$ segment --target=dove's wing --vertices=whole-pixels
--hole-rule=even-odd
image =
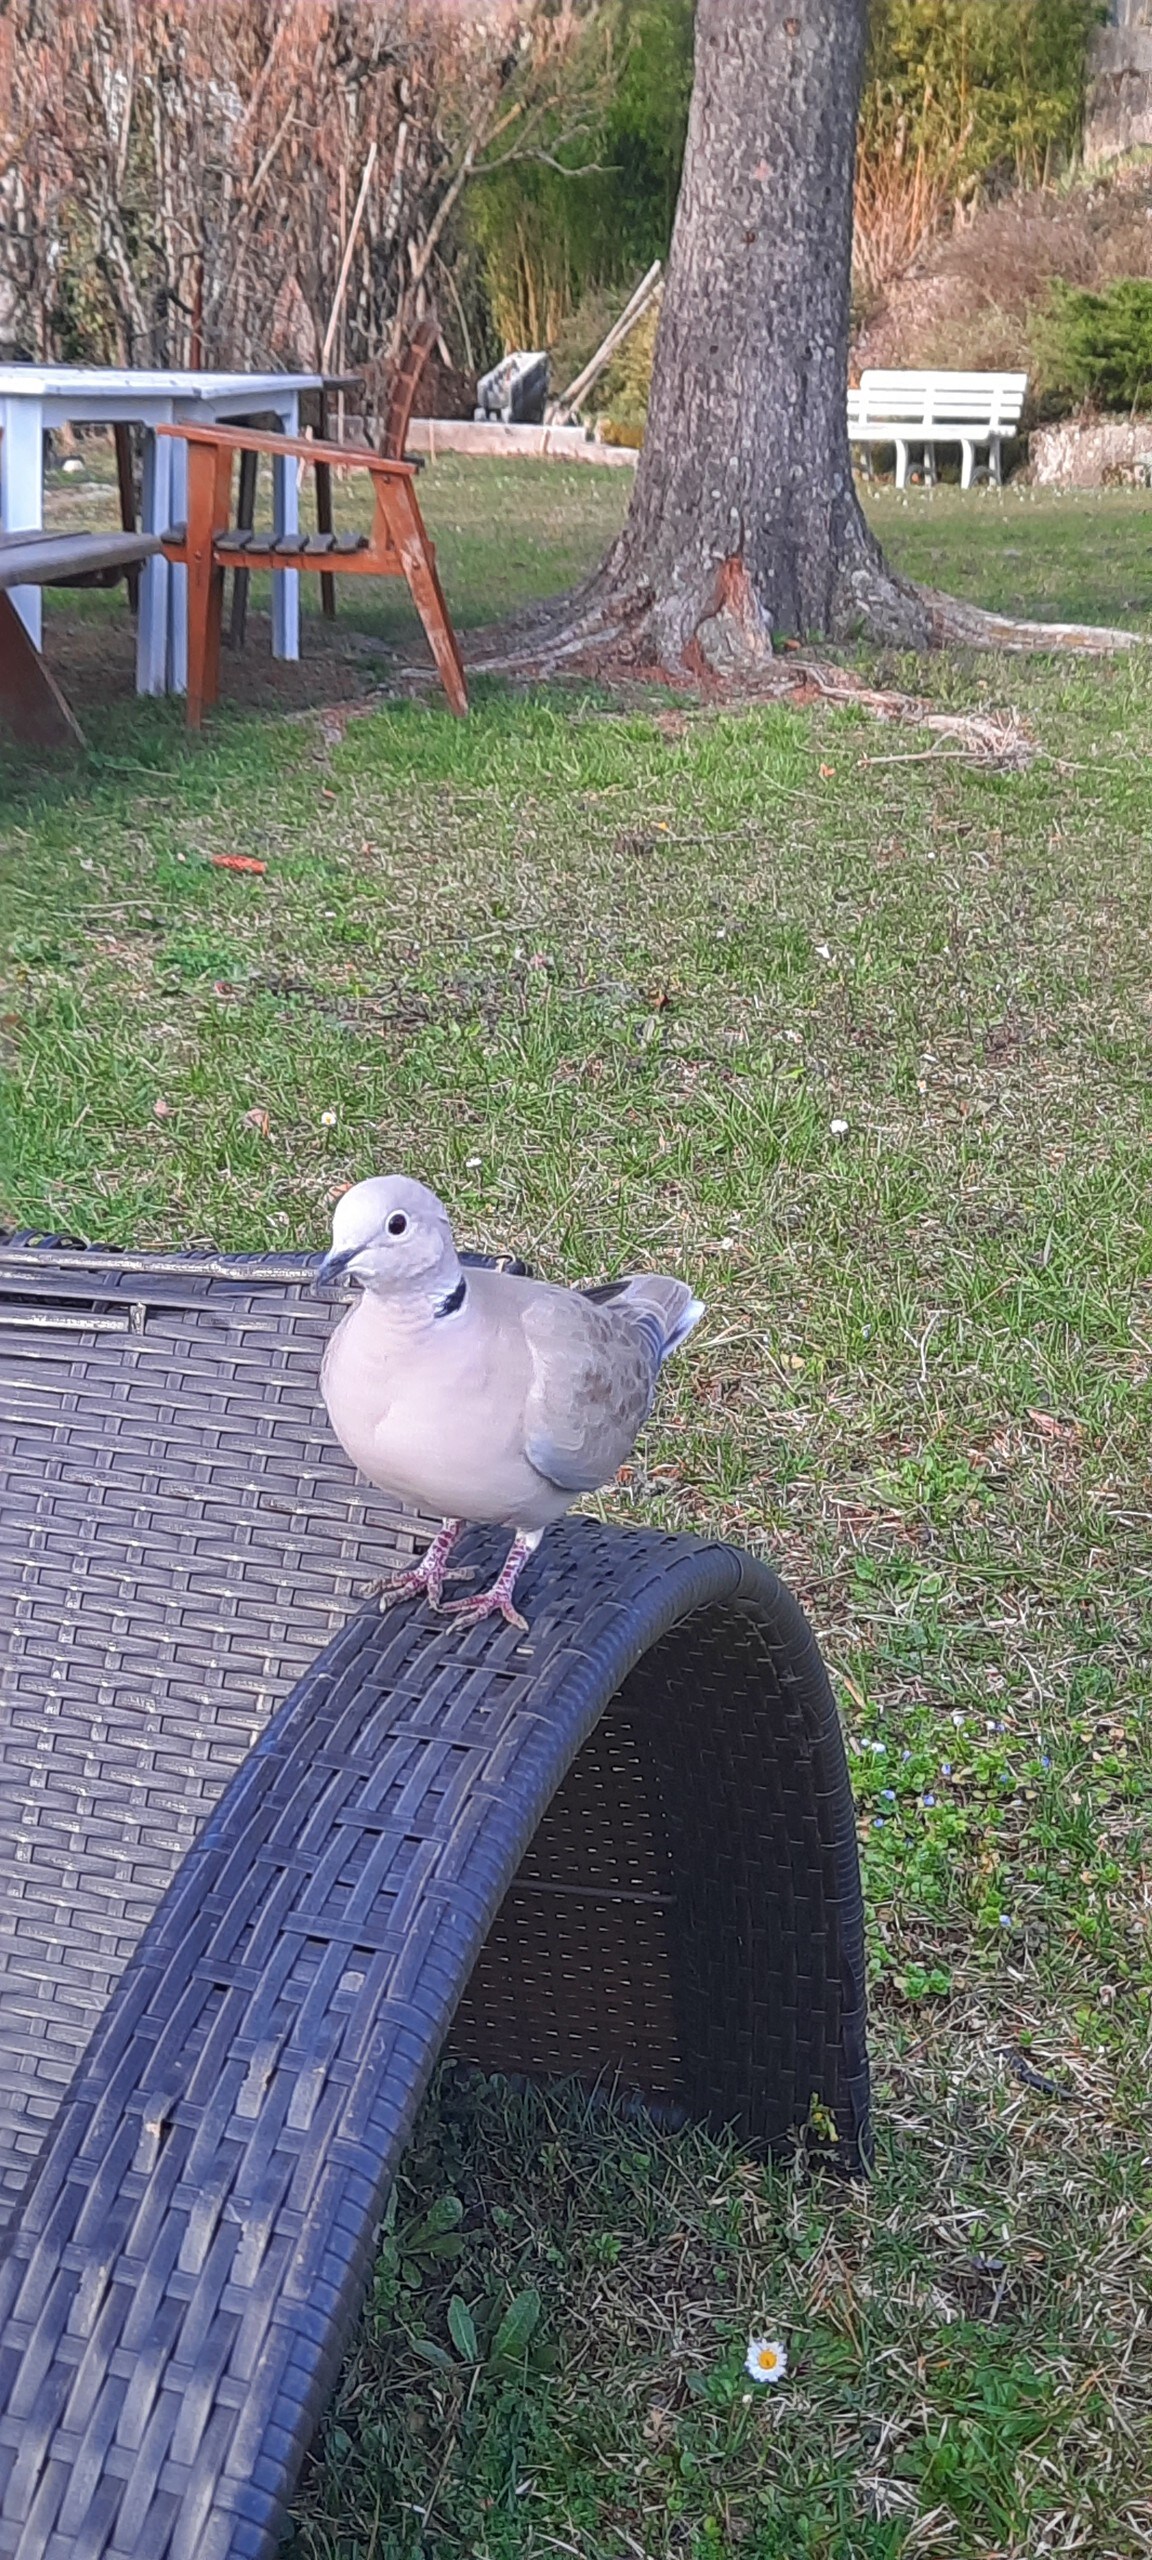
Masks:
[[[519,1315],[531,1357],[532,1377],[525,1408],[524,1450],[532,1467],[550,1483],[571,1494],[593,1490],[609,1481],[630,1453],[651,1406],[659,1365],[639,1326],[606,1312],[574,1292],[537,1288],[526,1293]]]

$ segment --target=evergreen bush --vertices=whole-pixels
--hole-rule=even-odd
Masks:
[[[1066,284],[1052,284],[1046,312],[1036,331],[1037,356],[1049,387],[1105,409],[1127,411],[1147,406],[1152,399],[1152,280],[1130,277],[1116,281],[1099,291],[1073,288]]]

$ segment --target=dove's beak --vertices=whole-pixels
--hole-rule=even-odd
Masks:
[[[313,1272],[312,1283],[313,1291],[320,1294],[327,1292],[335,1281],[344,1274],[355,1259],[359,1248],[340,1250],[330,1250],[320,1261]]]

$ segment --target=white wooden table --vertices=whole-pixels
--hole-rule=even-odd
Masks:
[[[0,532],[39,530],[43,526],[44,435],[62,424],[127,422],[144,428],[142,532],[158,535],[186,516],[186,447],[153,431],[159,424],[242,422],[273,414],[284,434],[299,435],[299,395],[322,387],[323,376],[95,369],[18,364],[0,366]],[[156,554],[141,569],[137,641],[137,690],[142,693],[184,692],[187,678],[186,571]],[[294,660],[299,654],[298,574],[290,570],[273,575],[273,655]],[[296,464],[274,459],[274,522],[277,533],[293,533],[298,526]],[[11,598],[37,647],[41,636],[41,588],[13,588]]]

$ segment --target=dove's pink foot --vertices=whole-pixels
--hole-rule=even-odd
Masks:
[[[372,1587],[379,1596],[379,1605],[382,1612],[404,1598],[425,1595],[434,1609],[440,1609],[444,1584],[449,1579],[468,1578],[469,1569],[447,1569],[447,1562],[466,1526],[463,1521],[447,1521],[416,1565]]]
[[[506,1623],[525,1633],[529,1632],[527,1620],[512,1605],[512,1593],[520,1571],[539,1543],[541,1532],[515,1535],[503,1568],[490,1590],[447,1604],[444,1613],[470,1624],[476,1624],[491,1616],[500,1615]]]

